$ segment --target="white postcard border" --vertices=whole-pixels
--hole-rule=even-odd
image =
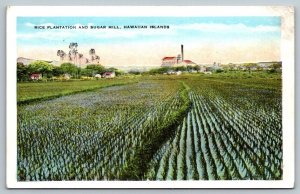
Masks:
[[[7,9],[7,37],[6,74],[7,78],[6,89],[6,124],[7,128],[6,133],[6,181],[8,188],[293,188],[295,177],[295,115],[294,111],[295,101],[295,89],[294,26],[294,8],[287,6],[203,6],[98,6],[9,6]],[[16,69],[15,65],[17,56],[16,51],[16,18],[19,16],[86,16],[98,17],[103,16],[130,16],[175,16],[179,17],[190,16],[281,16],[282,19],[281,54],[283,65],[283,70],[282,74],[283,80],[282,100],[283,106],[283,116],[282,120],[283,126],[283,180],[269,181],[262,180],[258,181],[238,180],[240,181],[136,181],[51,181],[17,182],[17,147],[16,143],[17,131],[16,78]],[[71,9],[72,12],[66,11]]]

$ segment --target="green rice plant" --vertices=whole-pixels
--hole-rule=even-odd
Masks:
[[[137,80],[117,80],[112,82],[92,83],[90,87],[80,82],[78,86],[71,86],[66,94],[50,94],[45,91],[39,94],[32,92],[25,95],[24,91],[30,91],[30,85],[19,85],[18,95],[25,101],[29,99],[29,104],[19,103],[18,107],[17,134],[17,181],[81,180],[224,180],[240,180],[244,179],[259,180],[282,180],[282,129],[281,80],[264,77],[243,78],[243,75],[222,77],[213,75],[209,77],[196,75],[198,76],[156,77],[144,77]],[[47,84],[40,83],[39,87],[56,87],[62,90],[69,86],[57,83]],[[35,84],[32,91],[40,91]]]

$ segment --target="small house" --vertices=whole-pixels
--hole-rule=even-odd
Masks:
[[[67,73],[65,74],[64,75],[63,79],[68,80],[71,78],[71,75]]]
[[[172,70],[170,70],[166,73],[169,75],[174,75],[176,72]]]
[[[100,74],[96,74],[94,77],[97,79],[101,78],[101,75]]]
[[[181,75],[182,73],[182,71],[178,71],[177,70],[176,75]]]
[[[106,72],[101,76],[104,78],[114,78],[116,76],[115,73],[116,72]]]
[[[42,79],[42,74],[38,73],[33,73],[35,74],[31,74],[30,77],[31,80],[38,80]]]

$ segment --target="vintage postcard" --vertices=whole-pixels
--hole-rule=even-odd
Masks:
[[[13,6],[7,8],[7,187],[12,188],[290,188],[294,187],[294,13],[293,7],[276,6],[246,7],[192,7],[152,6],[148,7],[120,6],[79,7]]]

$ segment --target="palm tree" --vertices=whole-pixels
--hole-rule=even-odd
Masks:
[[[95,53],[96,55],[95,49],[91,48],[89,52],[89,53],[91,57],[91,61],[92,63],[95,59]]]
[[[79,53],[78,55],[79,59],[79,63],[81,66],[81,62],[82,60],[81,59],[83,58],[83,54]]]
[[[63,61],[66,55],[66,53],[62,50],[58,50],[57,52],[57,56],[59,56],[61,61]]]
[[[77,62],[77,56],[78,52],[77,47],[78,47],[78,43],[74,42],[71,42],[69,46],[70,51],[69,52],[69,59],[74,60],[74,63],[76,66]],[[73,55],[73,59],[72,57]]]
[[[96,62],[99,63],[100,59],[100,58],[97,54],[95,57]]]

